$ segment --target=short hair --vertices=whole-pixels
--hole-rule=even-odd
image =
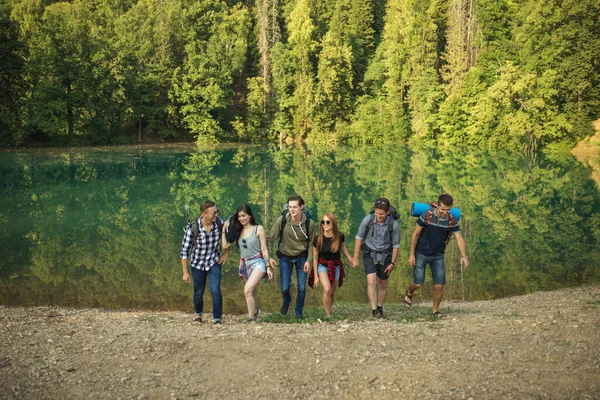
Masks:
[[[213,201],[207,200],[202,203],[200,207],[201,213],[203,213],[208,209],[215,206],[215,204]]]
[[[438,205],[444,204],[446,206],[451,207],[453,204],[453,198],[451,195],[447,194],[443,194],[439,196],[438,201]]]
[[[381,197],[376,200],[374,204],[374,208],[383,210],[386,212],[388,212],[390,208],[390,202],[387,198],[383,197]]]
[[[289,204],[290,201],[297,201],[300,207],[304,205],[304,201],[302,197],[298,195],[295,195],[288,198],[287,203]]]

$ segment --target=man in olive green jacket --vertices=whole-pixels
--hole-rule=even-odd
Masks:
[[[301,319],[303,315],[303,310],[306,290],[307,276],[312,264],[312,252],[310,246],[314,239],[315,226],[313,221],[303,212],[304,200],[299,196],[293,196],[288,199],[288,211],[276,220],[268,235],[268,242],[269,254],[274,254],[273,250],[278,243],[279,249],[277,253],[280,264],[280,285],[283,299],[283,303],[280,311],[283,316],[287,315],[291,300],[290,290],[292,270],[296,266],[297,286],[297,295],[295,309],[295,317]],[[272,268],[277,268],[277,262],[271,257],[269,263]]]

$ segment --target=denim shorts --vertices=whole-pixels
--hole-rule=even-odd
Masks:
[[[321,273],[325,273],[328,274],[328,267],[321,264],[318,265],[318,269],[317,271],[320,276]],[[340,278],[341,273],[341,269],[339,265],[338,267],[337,265],[335,275],[335,280],[339,280]]]
[[[418,285],[423,285],[425,280],[425,269],[427,264],[430,264],[432,275],[434,285],[435,284],[445,285],[446,281],[444,261],[444,254],[439,255],[427,256],[417,253],[416,256],[416,263],[413,270],[413,275],[414,283]]]
[[[259,270],[266,274],[267,270],[267,269],[264,258],[257,258],[250,260],[246,261],[246,278],[249,278],[253,271],[255,270]]]

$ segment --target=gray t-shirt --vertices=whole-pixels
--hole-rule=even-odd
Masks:
[[[247,238],[240,237],[238,240],[238,243],[240,251],[240,258],[248,259],[261,253],[261,248],[260,241],[257,235],[258,224]]]

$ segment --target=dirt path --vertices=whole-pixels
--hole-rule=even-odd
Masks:
[[[317,399],[324,398],[347,399],[577,399],[600,399],[600,286],[591,286],[489,301],[443,304],[451,316],[448,320],[407,323],[388,321],[373,321],[302,324],[243,324],[236,322],[240,317],[227,317],[222,325],[193,325],[189,314],[177,312],[119,312],[49,308],[0,308],[0,398],[37,399],[127,398],[144,399],[186,398],[227,399]]]

